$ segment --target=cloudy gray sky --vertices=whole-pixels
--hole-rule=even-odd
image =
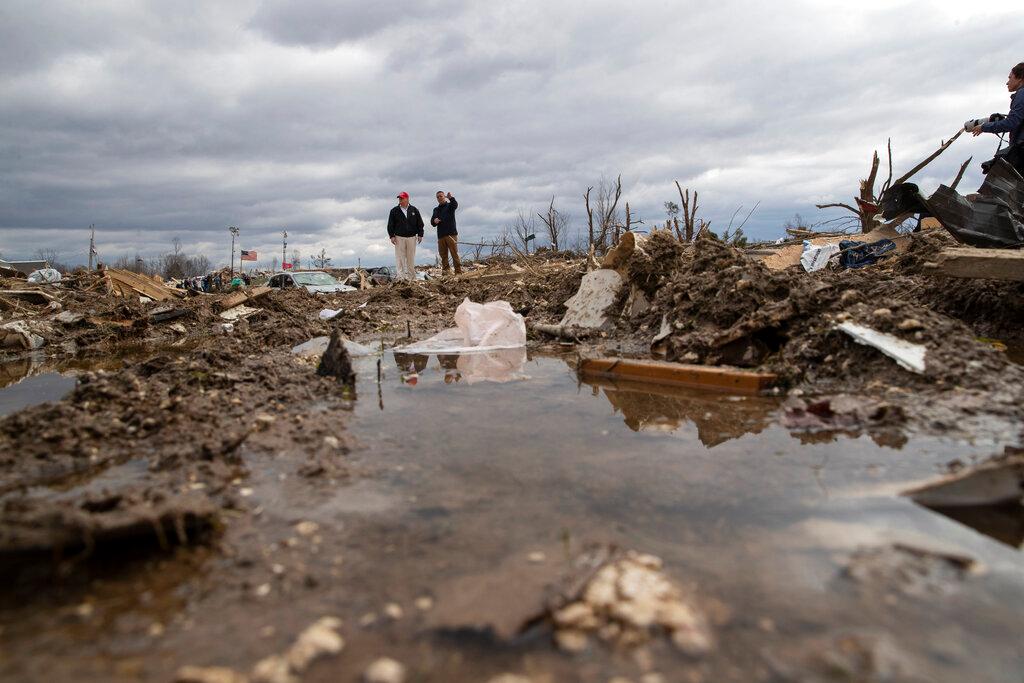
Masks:
[[[263,262],[280,253],[281,228],[304,257],[325,248],[337,265],[391,262],[384,221],[397,191],[408,190],[419,209],[429,212],[436,188],[451,190],[460,201],[459,232],[464,241],[495,235],[520,210],[540,210],[551,199],[572,215],[573,231],[586,227],[581,193],[604,177],[622,174],[625,199],[648,225],[664,219],[663,201],[677,199],[673,180],[701,192],[701,216],[722,229],[738,207],[761,203],[746,227],[755,237],[776,237],[795,212],[812,222],[829,217],[812,205],[851,198],[872,154],[892,137],[896,174],[921,159],[970,117],[1007,110],[1006,74],[1024,55],[1020,42],[1024,21],[1012,3],[864,1],[856,2],[671,2],[398,0],[376,3],[348,0],[5,0],[0,5],[0,254],[28,258],[39,248],[54,249],[70,263],[86,260],[89,224],[96,223],[100,258],[164,252],[177,236],[187,250],[226,264],[230,250],[227,225],[240,226],[243,248],[259,250]],[[968,155],[976,158],[964,186],[981,182],[976,163],[995,152],[996,137],[962,138],[918,179],[926,192],[951,179]]]

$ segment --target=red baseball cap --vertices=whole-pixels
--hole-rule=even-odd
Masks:
[[[406,199],[410,198],[408,193],[403,191],[403,192],[398,193],[397,198],[403,199],[402,198]]]

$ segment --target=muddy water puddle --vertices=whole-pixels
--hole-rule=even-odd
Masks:
[[[384,655],[405,663],[411,681],[484,681],[506,671],[541,681],[604,681],[659,672],[666,681],[850,680],[1017,681],[1024,666],[1019,637],[1024,588],[1019,539],[1010,533],[986,533],[988,522],[936,514],[898,495],[900,491],[931,478],[950,460],[992,455],[990,447],[917,437],[896,449],[862,436],[794,435],[777,424],[777,400],[682,389],[639,390],[634,386],[581,382],[565,359],[509,351],[485,356],[415,356],[387,353],[378,367],[375,357],[354,360],[359,376],[350,415],[310,405],[308,420],[345,420],[357,441],[350,480],[306,480],[292,476],[285,461],[249,454],[249,475],[237,488],[256,515],[228,522],[220,555],[203,550],[149,561],[130,572],[51,598],[60,620],[5,624],[3,633],[38,658],[50,647],[67,653],[65,665],[13,668],[60,679],[74,670],[78,679],[165,680],[182,664],[223,665],[247,671],[256,660],[283,649],[310,622],[329,613],[344,619],[345,651],[312,665],[303,681],[356,680],[369,662]],[[708,654],[694,660],[657,638],[638,650],[607,648],[595,641],[579,654],[560,653],[538,616],[552,587],[570,572],[571,560],[596,543],[660,556],[667,576],[690,594],[712,624],[715,644]],[[929,549],[973,560],[970,572],[922,561],[900,548]],[[105,617],[87,631],[82,610]]]
[[[564,360],[507,353],[497,358],[387,355],[379,393],[373,361],[361,361],[353,432],[366,447],[354,455],[378,473],[323,499],[268,501],[268,513],[297,516],[347,530],[346,576],[359,589],[351,654],[336,670],[354,678],[372,655],[384,653],[402,660],[424,680],[482,680],[502,670],[552,673],[556,680],[599,680],[657,670],[674,680],[760,680],[815,679],[812,670],[848,670],[853,678],[902,670],[909,680],[1014,680],[1022,662],[1014,629],[1024,597],[1019,546],[913,504],[898,493],[930,477],[950,459],[988,454],[983,449],[937,439],[913,439],[897,451],[862,437],[797,437],[776,425],[777,401],[682,389],[639,390],[580,382]],[[554,653],[549,636],[524,628],[537,613],[543,592],[569,570],[570,560],[593,542],[659,555],[672,579],[693,589],[719,622],[718,648],[703,662],[692,661],[653,645],[653,661],[592,647],[576,657]],[[904,594],[897,576],[919,570],[896,566],[865,582],[845,578],[846,567],[857,550],[902,545],[966,554],[984,568],[964,578],[939,580],[923,597]],[[385,615],[387,603],[400,605],[404,616],[395,622]]]

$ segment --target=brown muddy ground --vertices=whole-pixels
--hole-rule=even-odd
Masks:
[[[747,554],[784,576],[787,558],[733,518],[713,492],[771,506],[765,481],[778,500],[812,495],[801,484],[759,476],[759,467],[742,458],[769,443],[774,451],[852,458],[857,463],[845,476],[862,488],[918,479],[940,472],[944,462],[980,459],[1021,441],[1024,371],[980,336],[1013,341],[1024,309],[1024,289],[1019,285],[934,278],[921,266],[945,240],[935,233],[915,239],[906,254],[865,270],[811,275],[796,270],[772,272],[740,253],[706,238],[687,248],[658,234],[623,268],[630,287],[643,292],[651,307],[633,318],[619,316],[605,333],[573,348],[563,371],[550,364],[534,370],[540,381],[503,405],[503,392],[475,389],[500,409],[496,415],[471,397],[447,409],[443,386],[467,392],[469,379],[441,363],[433,390],[409,382],[434,367],[384,358],[383,385],[366,359],[354,393],[295,357],[288,348],[334,329],[373,347],[423,338],[451,325],[455,307],[465,298],[502,301],[535,322],[557,322],[585,270],[575,262],[553,272],[511,274],[481,283],[456,280],[396,285],[322,298],[304,292],[273,292],[254,304],[257,311],[225,333],[212,296],[166,305],[182,312],[155,323],[152,311],[161,306],[67,292],[62,309],[75,316],[37,306],[29,318],[79,384],[63,399],[0,418],[0,677],[11,680],[170,680],[181,665],[225,666],[248,673],[265,656],[286,651],[297,634],[321,616],[342,616],[347,646],[341,658],[316,665],[301,680],[356,680],[373,657],[396,653],[413,670],[410,680],[486,680],[503,670],[525,673],[530,680],[942,680],[931,657],[943,658],[911,639],[893,643],[892,635],[916,628],[948,645],[951,633],[931,634],[928,601],[901,603],[891,624],[885,615],[901,575],[926,575],[924,594],[951,592],[942,617],[975,609],[979,631],[995,643],[1011,644],[1012,615],[980,606],[997,594],[1019,607],[1020,589],[999,572],[985,587],[955,589],[971,575],[958,560],[902,550],[874,539],[845,575],[823,557],[815,561],[843,599],[800,611],[812,598],[777,579],[766,585],[732,573]],[[659,554],[718,639],[710,660],[680,654],[656,634],[650,647],[563,653],[553,644],[546,595],[574,575],[569,557],[579,557],[587,540]],[[603,419],[565,404],[541,401],[545,392],[563,392],[574,384],[573,353],[650,354],[652,340],[666,322],[671,331],[659,349],[669,361],[728,364],[777,372],[780,396],[732,402],[693,393],[633,392],[598,383],[579,388],[600,397],[623,434],[610,425],[576,435],[566,423]],[[901,369],[875,350],[857,344],[831,326],[848,319],[929,347],[929,368],[922,376]],[[651,434],[691,433],[688,471],[668,478],[707,507],[679,511],[674,489],[664,481],[675,453]],[[994,656],[986,666],[960,651],[948,654],[955,680],[1010,680],[1008,659]],[[656,468],[616,459],[643,438],[641,450],[665,448]],[[728,476],[698,449],[736,449]],[[479,460],[491,450],[505,459],[525,448],[526,470]],[[998,567],[1012,556],[951,536]],[[566,346],[531,334],[531,348],[565,353]],[[456,446],[473,425],[503,425]],[[566,562],[523,561],[528,547]],[[691,552],[680,551],[670,529],[684,528]],[[927,512],[914,512],[920,534],[934,530]],[[890,463],[890,449],[908,449],[908,464]],[[587,511],[553,502],[577,493]],[[450,458],[456,469],[435,471],[428,462]],[[618,463],[605,473],[582,455]],[[619,489],[631,480],[648,505]],[[465,514],[487,512],[484,523],[460,522]],[[376,483],[405,479],[408,486],[382,490]],[[334,321],[316,316],[323,307],[341,311]],[[776,514],[787,520],[799,513],[782,505]],[[46,364],[19,353],[19,364]],[[519,407],[536,401],[526,422]],[[548,448],[523,434],[543,434]]]

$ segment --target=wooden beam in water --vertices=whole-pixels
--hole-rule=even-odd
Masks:
[[[663,361],[610,358],[582,359],[579,371],[585,376],[601,376],[644,383],[704,388],[739,393],[754,394],[769,388],[776,378],[775,374],[743,370],[734,368],[684,364]]]

